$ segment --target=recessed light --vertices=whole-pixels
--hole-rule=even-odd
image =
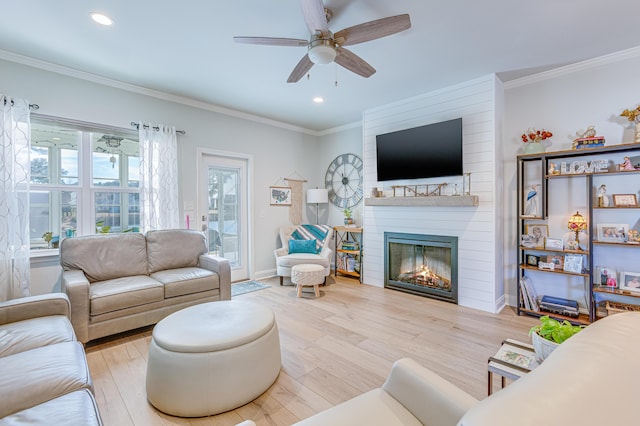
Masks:
[[[313,100],[313,102],[318,103],[323,103],[324,101],[325,100],[321,97],[314,97]]]
[[[101,13],[97,12],[92,12],[91,14],[90,12],[90,17],[96,22],[100,24],[105,26],[109,26],[113,24],[113,23],[112,19],[105,15]]]

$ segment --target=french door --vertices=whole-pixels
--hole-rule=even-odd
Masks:
[[[248,159],[220,154],[201,152],[201,167],[200,176],[201,186],[199,202],[201,229],[206,232],[208,245],[210,253],[228,259],[231,265],[231,278],[232,282],[245,280],[249,278],[249,270],[248,243],[249,239],[248,212]]]

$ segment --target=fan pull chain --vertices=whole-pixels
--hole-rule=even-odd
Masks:
[[[336,65],[334,61],[335,78],[335,87],[339,86],[338,85],[338,76],[337,71],[338,71],[337,67],[337,63]]]

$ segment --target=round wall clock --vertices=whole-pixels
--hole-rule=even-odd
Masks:
[[[355,154],[348,153],[337,156],[330,164],[326,172],[325,179],[325,186],[328,191],[329,200],[337,207],[350,208],[358,204],[363,199],[363,161]]]

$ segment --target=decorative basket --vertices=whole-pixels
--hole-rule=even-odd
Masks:
[[[550,355],[552,351],[556,349],[559,345],[558,343],[552,342],[542,337],[537,333],[533,332],[531,336],[532,338],[532,343],[535,352],[537,356],[540,360],[543,360]]]
[[[640,311],[640,305],[635,305],[617,302],[606,301],[606,305],[607,315],[611,315],[624,312],[635,311]]]

